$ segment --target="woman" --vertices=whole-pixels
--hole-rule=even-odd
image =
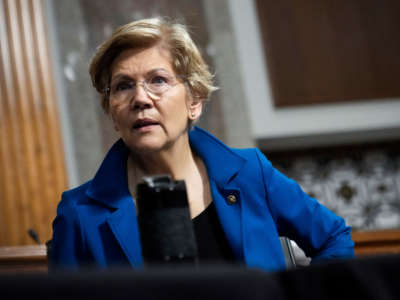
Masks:
[[[199,245],[200,261],[214,260],[233,261],[266,270],[276,270],[286,268],[279,237],[283,235],[295,240],[313,261],[332,258],[353,257],[353,245],[349,229],[341,219],[304,193],[297,184],[277,171],[258,149],[232,149],[193,124],[201,115],[203,106],[215,88],[208,68],[184,26],[157,18],[133,22],[118,29],[111,37],[99,47],[91,63],[90,72],[93,84],[102,97],[102,106],[112,119],[116,130],[121,136],[108,153],[94,178],[79,187],[64,193],[58,208],[58,214],[53,224],[53,239],[51,260],[55,265],[74,267],[90,264],[103,267],[119,264],[126,264],[138,267],[143,264],[136,215],[135,186],[144,175],[169,174],[175,179],[186,181],[190,211],[195,227]]]

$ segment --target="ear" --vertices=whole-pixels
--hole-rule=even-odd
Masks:
[[[202,99],[197,98],[193,98],[190,100],[188,112],[189,116],[188,116],[190,120],[194,120],[198,119],[201,115],[202,111],[203,103]]]

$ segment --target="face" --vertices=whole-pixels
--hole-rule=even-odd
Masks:
[[[110,112],[115,128],[131,151],[139,153],[143,152],[148,153],[166,150],[183,143],[187,137],[188,121],[200,117],[202,105],[201,101],[194,101],[188,93],[184,83],[181,79],[177,78],[172,66],[169,52],[158,46],[145,49],[131,49],[123,51],[114,61],[111,68],[111,81]],[[149,86],[168,83],[168,89],[161,89],[161,93],[155,94],[146,89],[143,82]],[[122,97],[122,100],[112,96],[121,93],[125,93],[129,90],[133,91],[129,97]]]

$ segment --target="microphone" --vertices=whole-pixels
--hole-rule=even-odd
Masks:
[[[143,177],[142,181],[137,185],[136,189],[138,212],[138,220],[142,250],[145,265],[158,264],[156,265],[169,264],[183,264],[188,265],[197,263],[197,245],[192,222],[190,216],[185,182],[183,180],[173,181],[169,175],[160,175],[156,176]]]
[[[28,231],[28,235],[37,243],[35,244],[40,244],[40,241],[38,233],[33,229],[31,227]]]

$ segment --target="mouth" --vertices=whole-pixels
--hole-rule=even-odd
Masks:
[[[136,120],[133,124],[133,129],[136,130],[142,130],[147,128],[151,128],[153,126],[158,125],[160,124],[156,121],[152,119],[148,118],[143,118],[145,119],[140,119]]]

